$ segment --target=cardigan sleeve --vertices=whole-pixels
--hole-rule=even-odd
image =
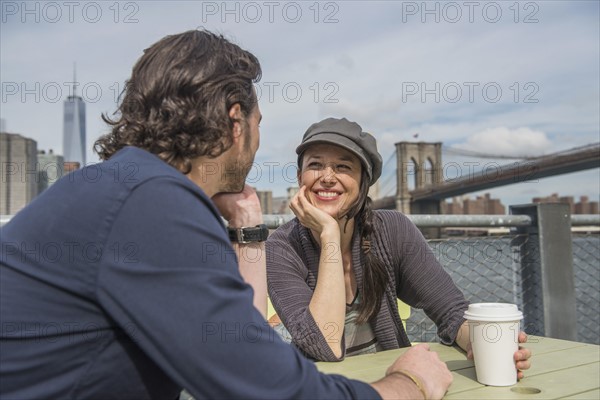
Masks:
[[[341,345],[342,357],[336,357],[329,346],[325,337],[319,328],[310,311],[309,306],[314,290],[307,284],[308,268],[306,264],[307,257],[319,257],[318,252],[314,251],[309,252],[315,254],[303,254],[300,237],[295,228],[299,225],[296,219],[281,227],[270,236],[266,243],[268,292],[272,303],[278,315],[291,335],[293,344],[310,357],[320,361],[341,361],[345,355],[345,346]],[[326,334],[333,334],[344,326],[339,327],[332,323],[324,327]]]
[[[400,241],[390,247],[394,253],[395,264],[397,265],[397,286],[396,290],[398,298],[413,307],[423,309],[427,316],[434,321],[438,329],[438,335],[444,344],[451,345],[455,341],[458,331],[464,320],[463,315],[469,304],[460,290],[454,283],[450,276],[439,263],[424,237],[415,225],[405,216],[397,212],[385,212],[384,217],[390,237]]]

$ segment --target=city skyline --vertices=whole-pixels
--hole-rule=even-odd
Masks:
[[[0,202],[0,215],[12,215],[16,213],[60,178],[80,167],[80,162],[65,162],[63,156],[56,154],[50,149],[47,154],[43,149],[38,150],[36,141],[21,135],[1,132],[1,142],[2,186]],[[487,190],[483,195],[477,195],[473,198],[470,193],[440,199],[439,213],[448,215],[465,214],[469,215],[494,214],[507,214],[507,209],[500,199],[493,198]],[[573,196],[561,196],[556,192],[548,196],[531,198],[530,203],[564,203],[569,204],[571,214],[599,214],[599,201],[590,200],[588,196],[580,196],[579,201]],[[264,214],[293,214],[288,205],[291,199],[297,192],[298,187],[287,187],[287,196],[274,196],[271,190],[256,190]],[[412,213],[423,214],[422,210],[410,208],[404,211],[407,215]],[[379,198],[377,185],[370,192],[370,196],[374,199]],[[431,179],[424,178],[431,185]],[[424,172],[427,176],[433,172]]]
[[[390,158],[396,141],[441,141],[454,148],[514,156],[542,155],[599,141],[599,7],[597,2],[469,2],[469,8],[462,3],[424,2],[174,2],[151,2],[104,3],[82,2],[69,8],[61,3],[51,6],[41,2],[2,2],[2,118],[6,120],[7,131],[36,139],[39,148],[61,153],[62,103],[73,93],[67,72],[75,60],[78,66],[78,93],[87,105],[87,162],[97,162],[98,157],[91,151],[94,139],[108,131],[99,114],[113,115],[124,82],[141,51],[162,36],[201,26],[220,33],[256,54],[263,67],[263,79],[256,86],[262,113],[261,145],[248,183],[262,190],[272,190],[275,195],[284,195],[287,187],[295,185],[295,148],[308,125],[327,116],[343,116],[356,121],[377,137],[384,161]],[[593,198],[600,197],[600,173],[597,169],[498,188],[489,192],[508,206],[555,193]],[[444,154],[444,165],[462,167],[460,171],[445,167],[449,179],[472,168],[507,164],[506,160],[467,158]],[[382,187],[393,173],[393,162],[388,163],[381,180]],[[277,31],[277,42],[270,40]]]

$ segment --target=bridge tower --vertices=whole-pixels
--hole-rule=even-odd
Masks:
[[[423,188],[431,185],[440,184],[443,180],[442,154],[441,152],[442,142],[431,143],[421,142],[400,142],[395,144],[397,157],[397,179],[396,210],[406,214],[440,214],[440,200],[431,200],[416,202],[411,202],[410,190]],[[414,187],[410,187],[409,182],[414,182]]]

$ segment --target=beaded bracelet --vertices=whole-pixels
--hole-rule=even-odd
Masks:
[[[422,394],[424,399],[427,399],[427,395],[423,384],[420,379],[409,372],[405,370],[396,370],[391,373],[397,373],[405,376],[414,382],[414,383]]]

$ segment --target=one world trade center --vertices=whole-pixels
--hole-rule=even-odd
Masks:
[[[85,112],[85,104],[82,98],[76,95],[76,89],[77,83],[74,78],[73,94],[67,97],[67,99],[64,103],[63,141],[63,154],[65,162],[78,162],[81,168],[85,166],[86,158],[86,135]]]

